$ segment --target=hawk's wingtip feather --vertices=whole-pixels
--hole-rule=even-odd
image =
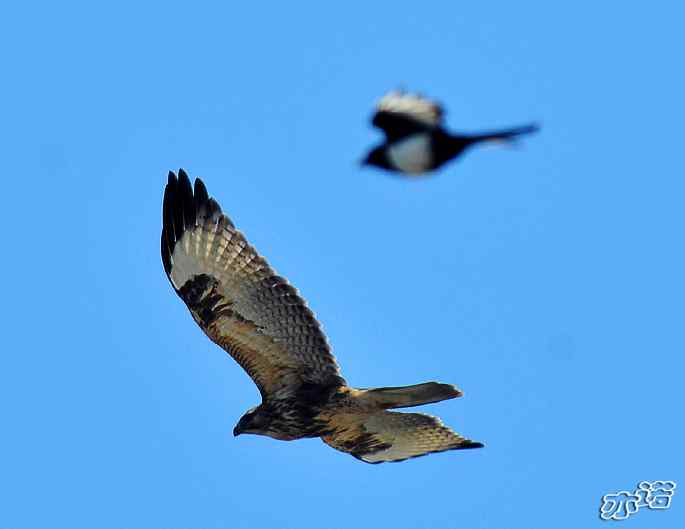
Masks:
[[[196,178],[193,186],[188,174],[183,168],[179,168],[177,173],[169,170],[167,183],[164,190],[163,207],[163,222],[161,240],[161,256],[166,274],[170,275],[173,266],[172,257],[175,245],[182,237],[186,229],[196,225],[197,217],[202,207],[206,209],[209,215],[221,214],[221,209],[216,201],[210,198],[205,185],[200,178]]]

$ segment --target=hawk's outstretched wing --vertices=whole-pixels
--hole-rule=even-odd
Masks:
[[[483,444],[466,439],[442,424],[439,418],[423,414],[381,411],[374,414],[340,414],[333,417],[331,423],[336,426],[335,432],[322,438],[327,444],[336,449],[350,454],[359,459],[368,463],[395,462],[436,452],[459,449],[480,448]]]
[[[295,288],[275,273],[222,212],[216,201],[208,196],[206,188],[200,179],[195,179],[194,192],[186,172],[180,169],[178,178],[171,172],[164,192],[161,252],[165,271],[176,291],[186,304],[195,320],[211,340],[226,350],[247,372],[257,385],[264,398],[285,387],[308,383],[330,385],[344,382],[326,339],[315,317]]]
[[[388,141],[395,141],[417,132],[434,129],[441,126],[444,112],[440,105],[417,94],[410,94],[397,91],[388,93],[379,100],[371,123],[384,131]]]

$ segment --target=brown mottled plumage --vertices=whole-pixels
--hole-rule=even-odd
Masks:
[[[223,348],[247,371],[261,392],[262,403],[245,414],[235,427],[234,434],[251,433],[286,440],[319,436],[329,445],[369,463],[398,461],[434,452],[483,446],[459,435],[446,427],[436,418],[422,414],[389,412],[388,409],[421,405],[461,396],[461,392],[451,385],[432,382],[410,386],[369,389],[355,389],[347,386],[318,322],[294,287],[277,275],[234,226],[214,199],[210,198],[202,181],[196,178],[194,190],[186,173],[180,169],[178,177],[170,172],[164,195],[161,252],[165,271],[177,293],[187,305],[194,319],[211,340]]]

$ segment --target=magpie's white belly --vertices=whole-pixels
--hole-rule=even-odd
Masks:
[[[392,144],[387,148],[387,156],[390,163],[398,170],[406,173],[417,174],[430,170],[433,165],[433,160],[430,135],[423,133],[415,134]]]

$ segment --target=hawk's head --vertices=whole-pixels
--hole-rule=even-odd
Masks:
[[[291,440],[302,437],[302,430],[304,427],[303,422],[293,415],[294,410],[290,409],[284,413],[285,411],[272,403],[263,404],[262,404],[247,411],[241,418],[233,430],[234,436],[242,434],[251,434],[267,436],[279,440]]]
[[[268,428],[271,421],[271,413],[262,405],[249,409],[244,415],[243,415],[233,430],[234,437],[244,433],[262,435],[268,435]]]
[[[267,405],[262,404],[247,411],[241,418],[233,430],[234,437],[243,434],[249,434],[262,435],[282,440],[289,440],[293,438],[287,431],[287,425],[284,423],[283,418],[278,416],[274,409]]]

